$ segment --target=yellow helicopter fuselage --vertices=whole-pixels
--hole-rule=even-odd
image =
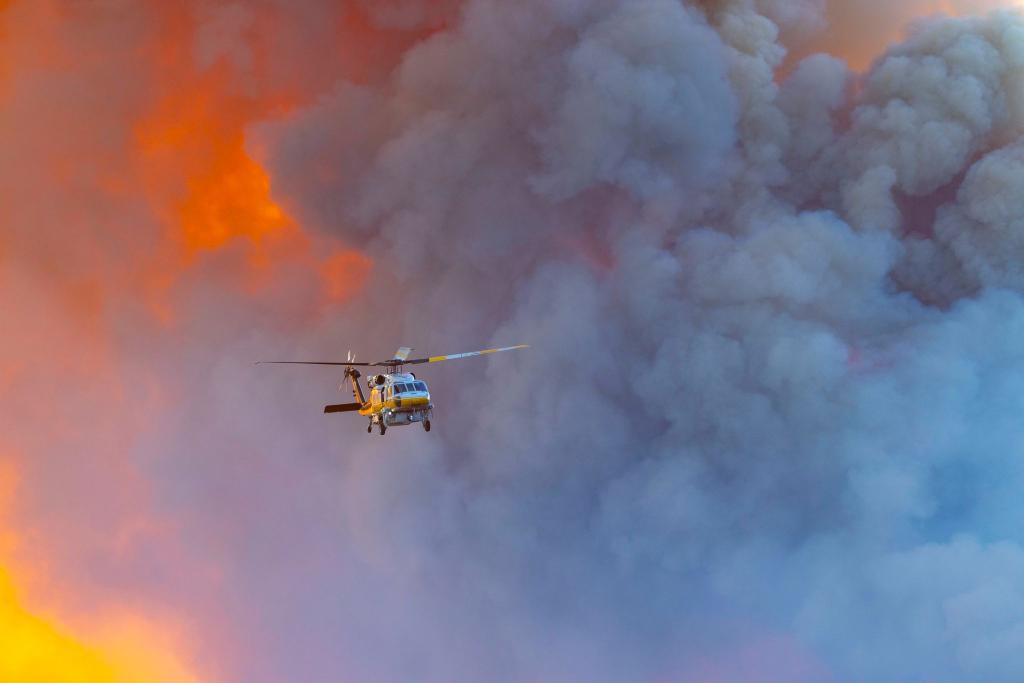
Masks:
[[[324,412],[329,414],[355,412],[369,419],[368,432],[372,431],[373,424],[378,425],[382,436],[389,426],[404,426],[419,422],[426,431],[430,431],[433,406],[427,385],[413,374],[401,372],[404,365],[415,365],[475,357],[528,348],[527,344],[455,354],[409,359],[411,348],[402,346],[389,360],[370,363],[356,361],[350,351],[345,361],[269,361],[268,364],[283,365],[339,366],[345,368],[345,379],[350,382],[354,402],[343,404],[325,406]],[[367,378],[367,388],[370,396],[365,396],[359,380],[362,376],[357,367],[385,368],[387,373],[373,375]]]
[[[387,426],[397,426],[428,420],[433,409],[427,384],[412,374],[398,373],[397,374],[379,375],[369,378],[370,396],[359,411],[361,415],[373,418],[374,422],[385,421]]]

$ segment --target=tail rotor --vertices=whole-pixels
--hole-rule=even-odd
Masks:
[[[339,387],[339,391],[344,390],[347,381],[350,385],[354,396],[360,403],[364,403],[365,401],[358,383],[361,374],[356,368],[351,365],[347,365],[344,374],[344,379]],[[350,349],[346,356],[346,363],[351,364],[356,362],[355,356]]]

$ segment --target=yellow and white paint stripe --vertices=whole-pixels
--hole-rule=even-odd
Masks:
[[[424,361],[430,363],[473,357],[514,350],[529,348],[529,345],[518,345],[514,346],[455,354],[431,357]]]

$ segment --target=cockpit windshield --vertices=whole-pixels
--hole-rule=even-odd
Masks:
[[[407,383],[396,383],[394,386],[394,393],[399,394],[413,392],[427,392],[427,388],[424,382],[418,381],[417,382]]]

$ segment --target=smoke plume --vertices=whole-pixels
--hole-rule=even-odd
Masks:
[[[1003,3],[728,0],[500,0],[260,3],[132,3],[116,9],[15,2],[0,14],[0,136],[9,162],[0,167],[0,274],[9,366],[0,369],[0,456],[19,476],[4,528],[21,541],[0,555],[35,597],[31,605],[92,646],[105,643],[93,632],[125,612],[146,622],[147,646],[177,653],[163,665],[183,680],[270,681],[1000,682],[1018,681],[1024,665],[1024,539],[1018,521],[1024,473],[1024,272],[1024,16]],[[340,378],[324,369],[251,367],[253,359],[376,359],[404,343],[430,354],[528,342],[530,350],[425,370],[437,407],[434,428],[367,436],[362,421],[321,416]]]

